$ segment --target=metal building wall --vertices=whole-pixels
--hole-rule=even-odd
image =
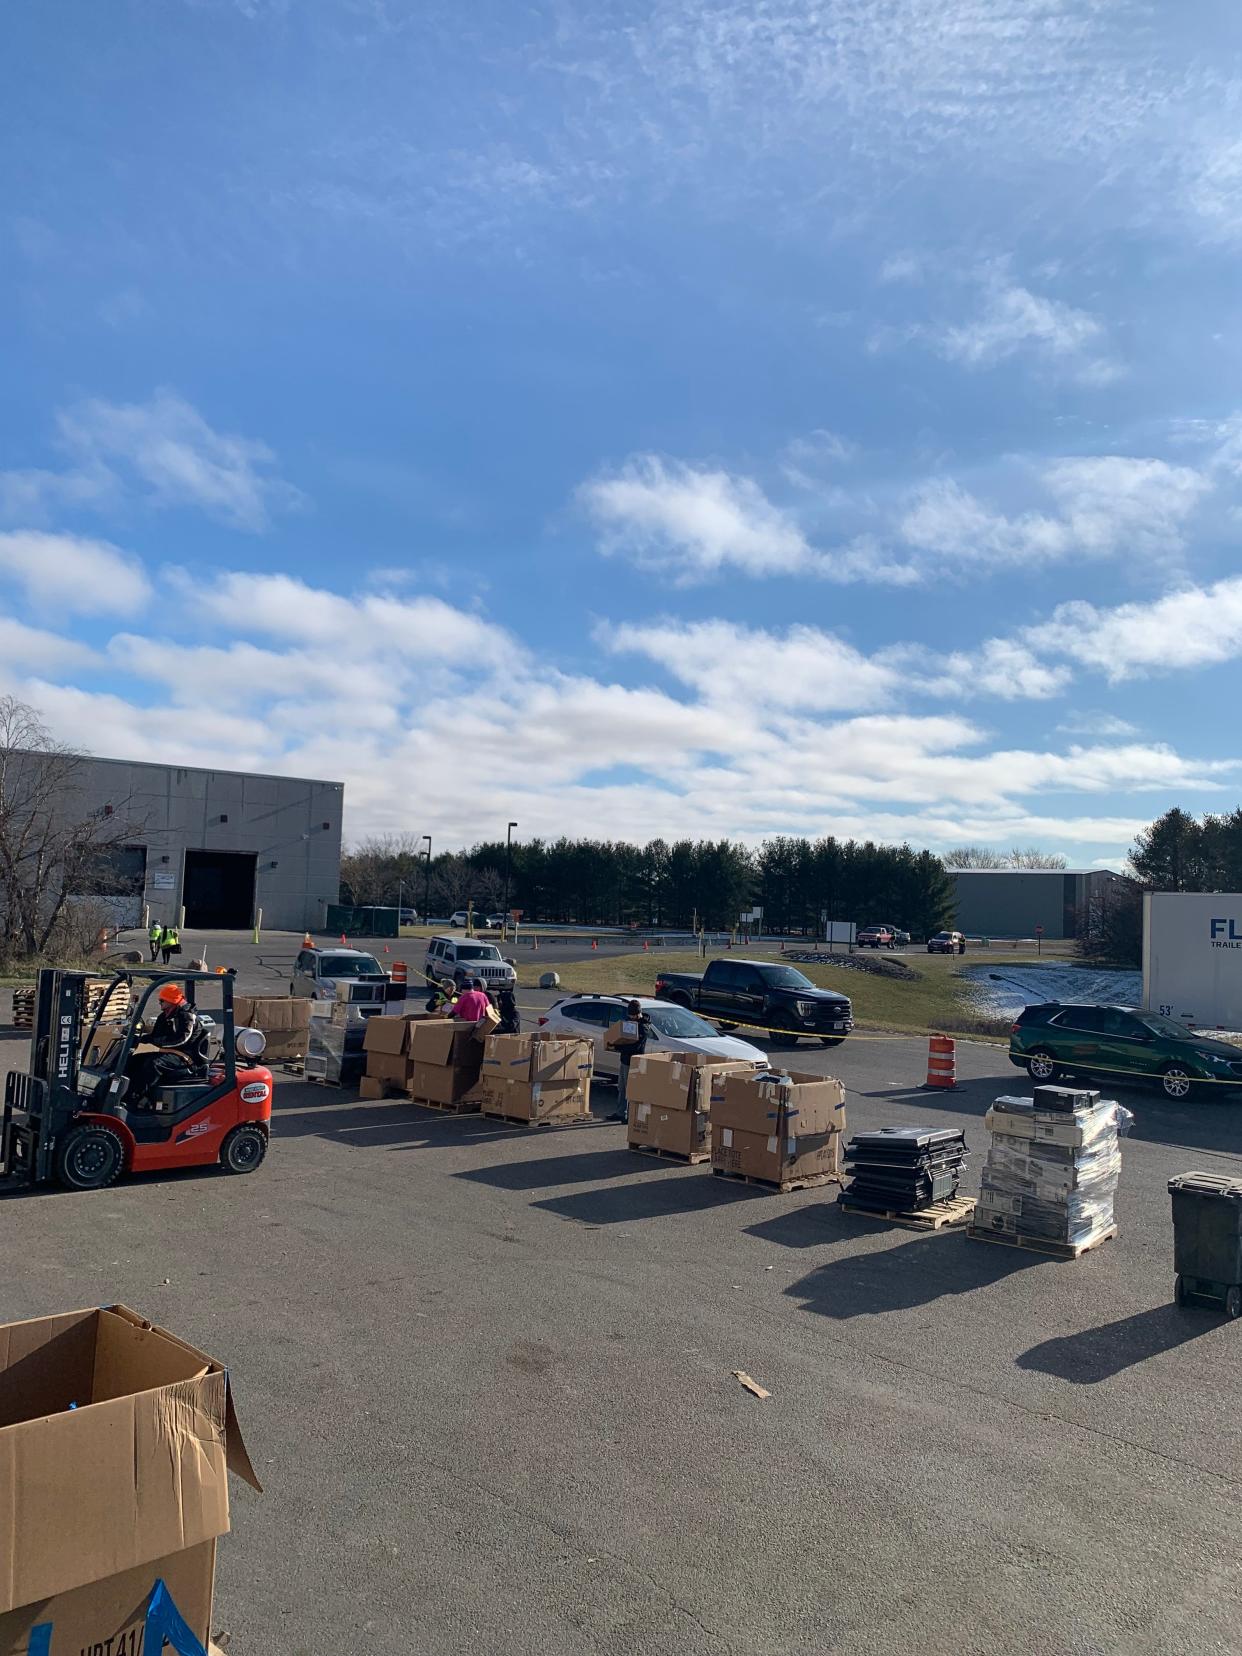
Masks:
[[[1037,926],[1043,926],[1043,936],[1049,940],[1072,939],[1076,934],[1078,914],[1086,907],[1094,887],[1110,883],[1116,876],[1105,870],[1050,871],[1013,869],[1007,870],[959,871],[953,873],[957,906],[956,928],[971,934],[1000,937],[1034,937]]]
[[[175,921],[183,901],[185,851],[191,849],[254,854],[256,906],[262,908],[264,927],[293,931],[322,926],[327,904],[338,899],[342,832],[343,783],[95,758],[83,760],[77,787],[86,806],[106,810],[132,827],[131,842],[147,846],[145,900],[155,917]]]

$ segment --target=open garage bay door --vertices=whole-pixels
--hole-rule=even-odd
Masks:
[[[186,927],[193,929],[244,929],[253,925],[256,866],[256,854],[197,850],[187,850],[185,856],[185,873],[183,895]]]

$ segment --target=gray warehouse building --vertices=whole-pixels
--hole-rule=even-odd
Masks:
[[[89,757],[81,760],[73,785],[87,805],[115,818],[127,840],[109,859],[111,876],[104,896],[119,925],[137,926],[146,905],[152,917],[173,924],[184,907],[186,928],[249,928],[261,910],[265,928],[296,931],[323,926],[327,905],[338,899],[342,834],[343,784],[338,782]]]
[[[968,934],[1005,938],[1033,938],[1041,925],[1043,938],[1069,940],[1078,936],[1081,917],[1085,915],[1091,902],[1105,896],[1124,876],[1108,869],[1080,869],[1050,870],[1017,868],[990,870],[950,870],[956,893],[956,928]]]

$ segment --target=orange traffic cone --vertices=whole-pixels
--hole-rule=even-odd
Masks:
[[[643,944],[643,952],[649,952],[649,943],[647,939],[644,939]]]
[[[313,941],[309,930],[305,930],[302,949],[310,949],[314,947]]]
[[[952,1089],[956,1087],[955,1057],[955,1041],[951,1038],[939,1034],[930,1036],[929,1041],[927,1075],[925,1084],[927,1088]]]
[[[347,945],[347,938],[344,930],[340,935],[340,942],[343,946]]]
[[[593,938],[591,947],[593,952],[598,950],[598,940]]]

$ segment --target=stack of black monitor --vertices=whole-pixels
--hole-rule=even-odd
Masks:
[[[956,1195],[967,1153],[964,1131],[918,1127],[902,1127],[855,1134],[845,1149],[845,1164],[853,1179],[843,1193],[843,1200],[854,1206],[889,1212],[913,1212]]]

